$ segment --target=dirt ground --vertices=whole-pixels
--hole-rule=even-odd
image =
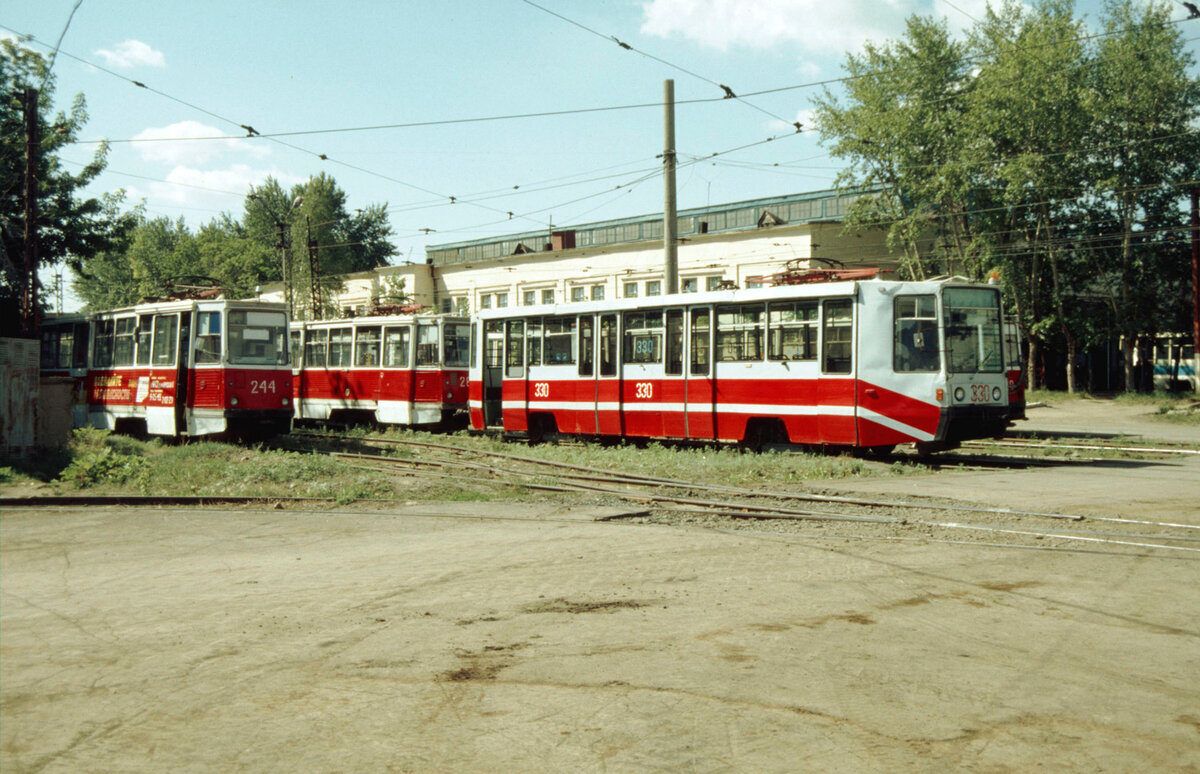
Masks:
[[[384,511],[5,510],[0,519],[0,765],[5,772],[318,771],[472,772],[513,771],[887,772],[904,771],[1200,771],[1200,554],[1092,550],[1062,551],[737,534],[595,521],[592,508],[455,503],[407,505]],[[1152,463],[937,475],[820,484],[826,490],[922,493],[1123,515],[1135,512],[1200,525],[1200,458]],[[1078,420],[1094,429],[1143,420],[1123,409]],[[1029,425],[1066,417],[1034,408]]]

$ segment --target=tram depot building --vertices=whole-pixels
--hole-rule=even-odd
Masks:
[[[408,303],[438,312],[466,315],[479,309],[660,295],[664,293],[663,220],[661,213],[552,230],[548,229],[470,241],[427,246],[425,263],[390,266],[342,277],[343,289],[333,301],[341,317],[368,313],[373,302],[401,284]],[[747,288],[762,284],[761,278],[791,266],[820,268],[830,265],[895,267],[895,259],[888,255],[882,230],[843,235],[843,218],[856,195],[829,190],[691,209],[678,212],[678,271],[680,292],[695,292],[725,287]],[[263,300],[280,300],[280,287],[264,288]]]

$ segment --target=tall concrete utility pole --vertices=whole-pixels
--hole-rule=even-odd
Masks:
[[[24,232],[23,236],[24,268],[24,284],[21,302],[21,324],[26,333],[36,333],[39,325],[38,284],[38,241],[37,218],[38,190],[37,169],[39,161],[40,137],[38,110],[38,90],[27,87],[24,96],[24,116],[26,135],[26,163],[24,177]]]
[[[677,217],[676,210],[676,183],[675,174],[676,166],[674,116],[674,81],[669,79],[664,81],[664,150],[663,154],[664,176],[664,293],[673,294],[678,293]]]

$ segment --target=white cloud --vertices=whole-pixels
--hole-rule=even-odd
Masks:
[[[650,0],[644,6],[642,33],[664,37],[680,35],[703,46],[724,51],[731,47],[765,48],[783,44],[793,44],[812,52],[840,54],[845,51],[857,51],[866,40],[882,41],[895,37],[903,28],[904,19],[912,10],[911,5],[894,0],[831,2],[827,0],[673,0]]]
[[[274,177],[286,189],[305,180],[301,177],[275,169],[263,169],[244,164],[233,164],[221,168],[205,169],[181,165],[174,168],[161,180],[129,188],[129,199],[133,201],[144,198],[149,206],[156,211],[179,211],[190,221],[199,222],[205,218],[197,218],[192,210],[225,211],[240,212],[242,199],[251,186],[262,184],[268,176]]]
[[[270,155],[270,149],[261,142],[238,139],[211,140],[187,138],[227,137],[229,132],[196,121],[188,120],[162,127],[151,127],[138,134],[134,139],[142,141],[134,144],[143,160],[163,162],[175,165],[191,165],[196,167],[221,158],[228,154],[247,154],[262,158]]]
[[[106,49],[96,50],[96,54],[104,59],[108,65],[121,69],[131,69],[139,66],[158,67],[166,67],[164,54],[145,43],[130,39],[117,44],[112,50]]]

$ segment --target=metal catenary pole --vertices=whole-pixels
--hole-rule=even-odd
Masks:
[[[674,115],[674,81],[669,79],[664,81],[664,149],[663,154],[664,176],[664,226],[663,230],[664,250],[664,293],[669,294],[678,293],[677,215],[676,210],[676,165]]]

